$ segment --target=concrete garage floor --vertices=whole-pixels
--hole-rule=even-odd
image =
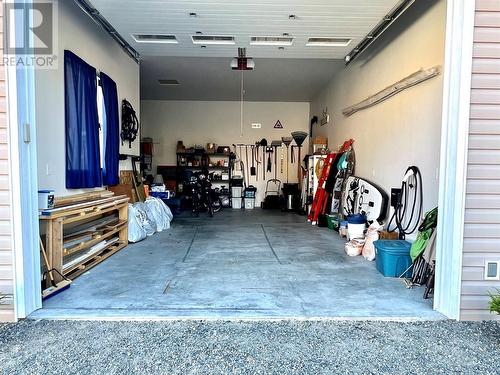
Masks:
[[[303,216],[272,211],[239,211],[227,209],[211,219],[203,213],[198,219],[185,214],[175,219],[170,230],[155,235],[139,243],[131,245],[75,280],[70,289],[46,301],[42,309],[32,314],[34,318],[233,318],[241,319],[268,318],[347,318],[442,319],[441,315],[432,310],[431,301],[422,300],[423,288],[406,289],[400,280],[384,277],[377,272],[375,264],[360,257],[352,258],[345,255],[343,248],[345,241],[332,231],[307,225]]]

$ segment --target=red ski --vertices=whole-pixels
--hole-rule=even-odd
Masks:
[[[352,146],[353,140],[351,139],[345,142],[338,151],[330,153],[325,160],[321,175],[315,195],[307,221],[313,225],[317,225],[319,215],[325,212],[327,202],[328,194],[325,190],[325,184],[329,176],[330,171],[332,163],[334,162],[338,153],[342,153],[348,151],[351,146]]]

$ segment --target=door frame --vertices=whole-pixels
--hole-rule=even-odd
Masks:
[[[438,206],[439,210],[437,229],[434,308],[451,319],[460,320],[463,244],[465,209],[470,103],[475,7],[475,0],[447,0],[447,9],[442,119],[439,192]]]
[[[466,180],[469,116],[475,0],[447,0],[446,38],[443,93],[443,103],[439,192],[439,210],[436,258],[436,272],[434,306],[436,310],[453,319],[460,319],[460,302]],[[9,95],[9,112],[11,157],[14,249],[15,267],[15,305],[17,318],[22,318],[41,307],[40,266],[38,246],[39,233],[37,203],[37,180],[34,79],[34,69],[8,68]],[[30,130],[32,142],[24,142],[24,132]]]
[[[42,307],[41,294],[40,255],[38,213],[38,188],[35,113],[35,74],[33,66],[25,67],[8,66],[6,70],[7,86],[9,142],[10,149],[9,154],[11,179],[10,183],[12,216],[12,241],[14,268],[14,300],[15,318],[20,319],[24,318],[34,311]],[[15,38],[22,37],[24,25],[16,20],[8,32],[14,33]],[[30,6],[32,0],[24,0],[18,3]]]

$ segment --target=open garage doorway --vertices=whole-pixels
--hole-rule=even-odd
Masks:
[[[373,5],[334,3],[304,4],[279,13],[274,5],[251,4],[243,16],[233,5],[209,17],[207,8],[186,2],[172,7],[150,4],[142,8],[134,24],[126,21],[136,10],[133,1],[118,9],[112,2],[93,1],[89,3],[141,54],[139,81],[134,70],[135,62],[121,51],[103,53],[107,46],[115,43],[74,4],[60,5],[61,23],[85,36],[82,45],[93,41],[106,57],[84,56],[71,37],[62,37],[64,47],[104,72],[115,73],[119,93],[135,107],[141,126],[137,139],[122,144],[119,152],[130,157],[119,165],[125,172],[137,154],[146,184],[159,182],[177,194],[170,208],[175,215],[170,228],[120,250],[96,266],[77,268],[70,288],[46,300],[34,317],[201,318],[388,318],[435,319],[443,317],[433,310],[432,299],[423,299],[425,286],[408,288],[401,277],[385,277],[372,261],[346,255],[346,239],[326,226],[312,226],[306,219],[316,192],[307,192],[305,171],[320,178],[317,159],[325,159],[327,153],[320,154],[321,148],[334,150],[347,139],[353,139],[354,174],[378,186],[388,201],[391,188],[399,187],[407,166],[418,165],[423,178],[422,214],[437,205],[442,91],[442,74],[375,106],[348,117],[341,111],[423,67],[429,69],[444,64],[445,1],[414,4],[385,0]],[[192,215],[185,175],[203,167],[209,170],[213,186],[229,193],[223,209],[212,217],[202,211],[197,218]],[[59,151],[39,149],[39,186],[57,190],[59,195],[72,195],[61,180],[55,187],[53,176],[65,170],[50,160]],[[286,206],[282,197],[278,209],[266,209],[267,199],[272,193],[269,181],[304,187],[305,195],[298,192]],[[242,46],[255,67],[245,72],[231,69],[232,56],[238,55],[237,48]],[[375,32],[388,13],[395,19],[383,24],[387,30],[364,52],[357,56],[365,37]],[[294,140],[289,150],[282,141],[294,132],[303,132],[303,145]],[[385,205],[376,216],[387,224],[393,212]],[[262,14],[258,34],[252,29],[251,15]],[[40,73],[37,78],[41,86],[59,72]],[[155,26],[154,12],[175,18]],[[115,66],[114,55],[128,61],[126,69]],[[300,216],[296,200],[309,200]],[[232,184],[239,170],[243,178],[243,186]],[[40,127],[46,122],[45,110],[38,111]],[[134,85],[140,85],[140,105],[133,89]],[[182,14],[187,23],[183,26],[175,20]],[[312,157],[310,165],[302,164],[308,154]],[[282,195],[282,186],[277,186],[277,195]],[[41,133],[38,143],[49,136]],[[40,103],[53,99],[40,97]],[[415,240],[416,231],[407,238]]]

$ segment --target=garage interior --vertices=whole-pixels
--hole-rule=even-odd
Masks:
[[[421,231],[417,228],[438,203],[446,2],[442,0],[412,1],[378,0],[211,2],[180,1],[144,2],[137,0],[78,0],[58,3],[58,69],[36,71],[37,162],[42,256],[43,306],[33,317],[70,318],[88,317],[183,318],[389,318],[440,319],[444,317],[432,309],[432,253],[433,228]],[[73,131],[87,127],[90,120],[77,120],[70,114],[87,106],[71,99],[75,69],[87,69],[98,77],[95,116],[99,121],[93,157],[83,159],[97,163],[102,177],[71,173],[72,159],[87,153],[78,147],[89,146],[88,136]],[[411,266],[425,267],[424,282],[416,283]],[[381,255],[385,246],[396,246],[398,254]],[[419,245],[421,250],[415,258],[409,256]]]

